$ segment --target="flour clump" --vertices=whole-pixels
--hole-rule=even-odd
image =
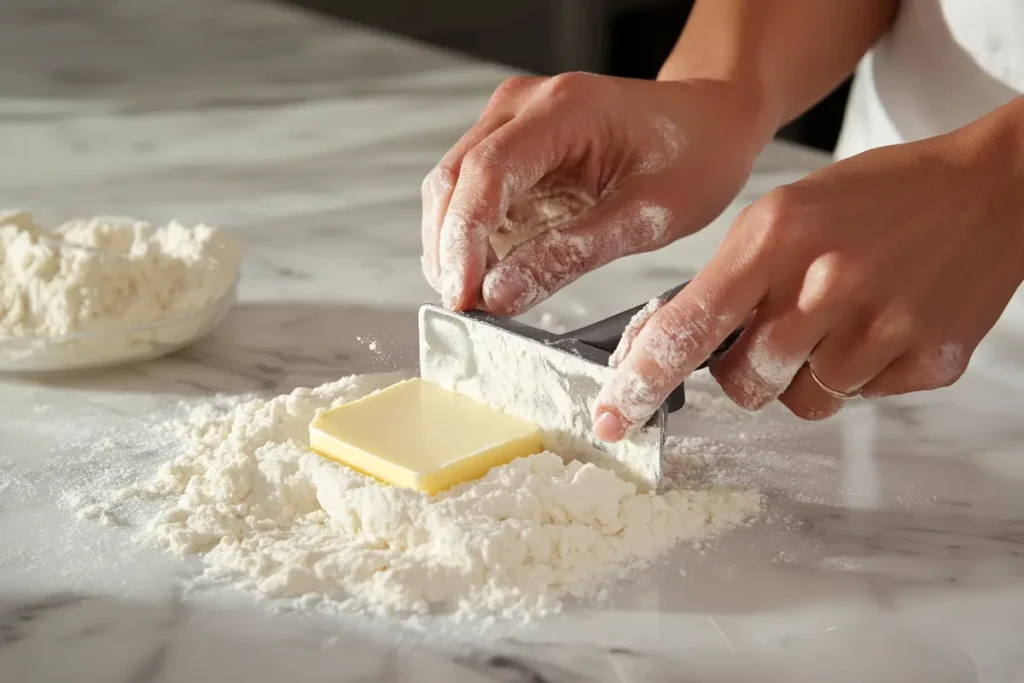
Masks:
[[[405,616],[442,611],[457,619],[488,617],[531,618],[560,609],[566,595],[586,596],[640,564],[652,561],[680,541],[704,539],[744,522],[760,511],[760,496],[752,489],[691,485],[657,494],[643,493],[610,471],[545,452],[493,469],[483,478],[432,496],[383,484],[314,454],[308,447],[308,425],[317,410],[342,404],[394,383],[396,376],[354,376],[312,389],[303,389],[269,400],[251,400],[226,410],[200,405],[177,428],[184,452],[159,470],[153,480],[121,490],[113,500],[166,499],[171,503],[148,521],[140,537],[183,556],[202,555],[205,578],[223,580],[270,597],[330,602],[346,610]]]

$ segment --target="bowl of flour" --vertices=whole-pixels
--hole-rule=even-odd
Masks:
[[[237,241],[224,231],[207,225],[188,226],[174,221],[162,226],[128,218],[102,217],[72,219],[49,230],[31,214],[23,211],[0,211],[0,372],[41,372],[117,365],[154,358],[180,349],[210,332],[222,321],[235,300],[241,252]]]

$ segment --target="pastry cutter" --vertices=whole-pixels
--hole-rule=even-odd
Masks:
[[[420,377],[532,423],[541,429],[544,449],[609,468],[646,490],[656,489],[661,481],[668,416],[685,405],[684,387],[680,385],[640,431],[618,443],[599,442],[592,435],[592,410],[601,387],[612,371],[607,364],[632,317],[644,307],[640,305],[566,334],[553,334],[508,318],[502,318],[478,311],[454,312],[429,303],[419,309]],[[739,330],[729,336],[700,368],[726,351],[739,335]],[[660,295],[665,301],[681,291],[686,283]]]

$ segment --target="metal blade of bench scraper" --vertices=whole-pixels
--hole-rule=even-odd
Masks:
[[[564,339],[518,322],[476,312],[456,313],[434,305],[423,305],[419,314],[420,374],[422,378],[534,423],[543,431],[545,448],[566,458],[590,462],[612,470],[646,490],[657,487],[661,479],[667,410],[663,407],[637,435],[615,444],[599,442],[592,437],[592,410],[601,386],[611,371],[607,366],[608,353],[571,339]]]

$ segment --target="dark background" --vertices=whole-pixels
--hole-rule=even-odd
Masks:
[[[678,38],[694,0],[284,0],[327,15],[350,20],[535,73],[548,74],[579,70],[629,77],[652,78]],[[830,151],[834,146],[843,114],[849,83],[845,84],[811,111],[779,132],[779,137]]]

